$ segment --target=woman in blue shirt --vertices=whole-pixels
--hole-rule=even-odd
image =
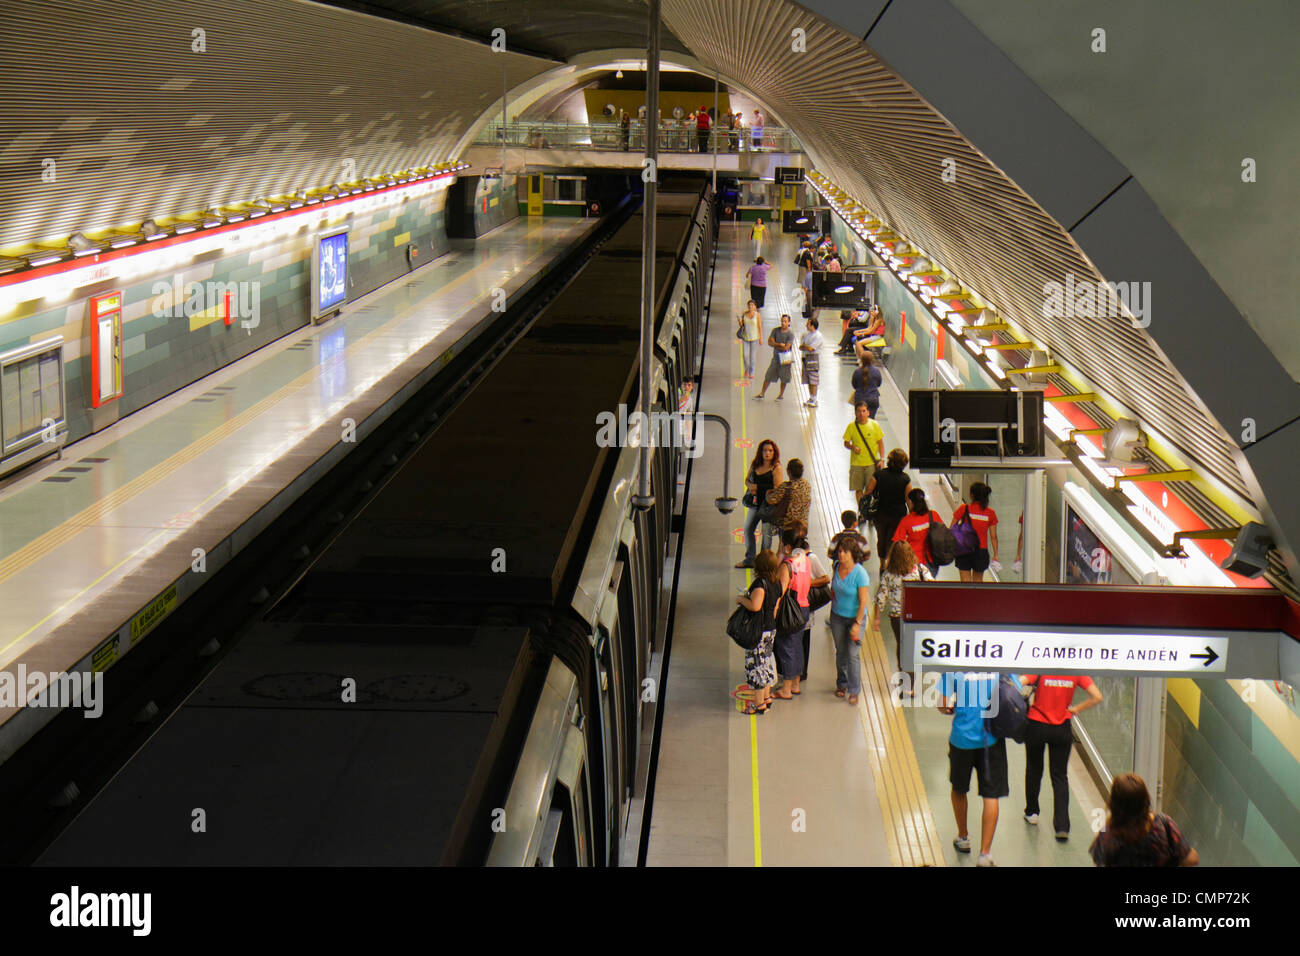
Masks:
[[[840,542],[837,554],[837,565],[831,576],[833,597],[829,621],[836,649],[837,683],[836,697],[844,697],[847,692],[849,704],[856,704],[861,688],[861,676],[857,653],[861,638],[865,630],[864,618],[869,601],[869,576],[862,563],[866,556],[856,540],[844,537]]]

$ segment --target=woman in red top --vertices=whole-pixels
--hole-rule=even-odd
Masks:
[[[996,529],[998,522],[997,513],[989,507],[991,488],[985,483],[975,481],[970,490],[972,501],[969,507],[964,503],[955,510],[953,522],[954,527],[967,514],[978,539],[978,549],[970,554],[956,556],[955,563],[963,582],[982,582],[984,572],[990,567],[990,554],[989,543],[992,542],[993,562],[998,562],[999,545]],[[999,562],[994,571],[1001,571]]]
[[[1091,678],[1085,675],[1029,675],[1021,675],[1022,686],[1035,688],[1033,700],[1029,708],[1025,742],[1026,762],[1025,792],[1026,796],[1025,820],[1032,825],[1039,821],[1039,796],[1043,767],[1043,748],[1048,748],[1054,803],[1054,828],[1057,841],[1066,841],[1070,830],[1067,767],[1073,740],[1071,722],[1073,716],[1102,702],[1103,696]],[[1089,697],[1076,705],[1071,704],[1076,688],[1086,690]]]
[[[937,577],[939,565],[935,563],[928,547],[928,535],[930,524],[935,521],[942,521],[941,517],[927,506],[925,493],[922,489],[916,488],[908,493],[910,513],[899,522],[891,541],[907,541],[921,563],[925,564],[933,576]]]

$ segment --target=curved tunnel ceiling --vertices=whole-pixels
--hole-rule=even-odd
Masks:
[[[1156,238],[1182,252],[1164,261],[1164,301],[1188,301],[1172,288],[1185,277],[1226,321],[1245,324],[1121,164],[1033,85],[946,0],[804,0],[663,0],[665,49],[685,52],[767,106],[799,136],[824,172],[913,240],[1025,331],[1066,361],[1240,498],[1264,506],[1262,486],[1276,505],[1290,493],[1279,484],[1293,438],[1242,451],[1221,425],[1255,414],[1261,434],[1284,431],[1300,411],[1293,379],[1279,384],[1277,363],[1254,337],[1231,336],[1216,353],[1178,333],[1156,337],[1120,318],[1061,322],[1042,318],[1045,282],[1142,278],[1122,273],[1135,261],[1150,267],[1148,233],[1127,233],[1114,210],[1133,210],[1167,230]],[[358,177],[454,158],[457,144],[498,100],[502,79],[515,88],[593,49],[642,45],[646,10],[643,0],[553,0],[543,3],[388,0],[327,4],[279,0],[162,0],[138,11],[110,0],[69,0],[52,7],[0,8],[0,246],[336,182],[341,160],[356,159]],[[1250,370],[1255,393],[1249,401],[1216,384],[1225,361]],[[495,25],[505,28],[513,52],[494,53],[484,44]],[[58,161],[57,182],[39,182],[42,158]],[[940,179],[945,158],[958,164],[955,184]],[[790,48],[794,28],[806,30],[806,53]],[[203,53],[191,50],[191,29],[206,30]],[[1300,509],[1277,522],[1300,528]],[[413,23],[460,31],[448,37]]]

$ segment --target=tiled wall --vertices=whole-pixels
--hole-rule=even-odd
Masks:
[[[91,433],[89,296],[120,289],[123,293],[123,351],[124,395],[116,401],[120,418],[310,323],[310,262],[313,236],[323,227],[349,224],[349,301],[407,272],[406,244],[417,243],[424,263],[448,250],[444,220],[445,182],[419,191],[387,193],[290,219],[262,223],[190,244],[144,253],[165,266],[143,274],[138,257],[127,257],[104,264],[101,274],[79,269],[80,279],[45,278],[38,289],[11,288],[0,301],[0,352],[59,333],[63,334],[66,369],[66,414],[71,442]],[[242,328],[239,317],[229,326],[219,319],[195,328],[189,316],[168,314],[173,304],[173,279],[179,275],[181,287],[190,282],[259,283],[259,322],[255,328]],[[250,284],[244,294],[255,294]]]
[[[488,179],[480,177],[478,181],[478,189],[475,200],[475,234],[479,236],[511,219],[520,215],[517,182],[517,177],[511,176],[505,179],[504,187],[501,179]]]
[[[1213,865],[1300,865],[1300,760],[1300,720],[1267,683],[1255,682],[1253,686],[1236,681],[1179,679],[1169,681],[1166,728],[1164,809],[1175,819],[1201,855],[1202,862]],[[1255,700],[1249,704],[1241,693],[1249,687]]]

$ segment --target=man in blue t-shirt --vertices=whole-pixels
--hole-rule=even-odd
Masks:
[[[977,774],[978,792],[983,800],[980,853],[977,860],[977,867],[995,867],[990,852],[999,814],[999,798],[1009,795],[1007,760],[1005,739],[994,736],[987,731],[985,720],[996,712],[998,673],[952,673],[943,674],[939,711],[953,716],[949,745],[951,797],[958,834],[952,843],[958,852],[969,853],[971,848],[967,825],[968,793],[972,768]],[[1018,684],[1016,675],[1008,675]]]

